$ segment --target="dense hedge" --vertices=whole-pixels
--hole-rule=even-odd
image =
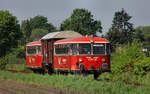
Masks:
[[[116,52],[112,53],[111,60],[111,71],[113,72],[109,73],[103,73],[100,77],[100,79],[108,79],[118,81],[118,80],[122,81],[133,82],[138,82],[138,83],[145,80],[146,79],[150,76],[149,73],[150,75],[150,57],[146,57],[146,56],[142,51],[142,45],[143,47],[142,43],[140,43],[136,41],[135,41],[131,44],[125,45],[119,46],[121,47],[116,48]]]

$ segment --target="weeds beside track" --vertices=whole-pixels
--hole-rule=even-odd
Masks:
[[[27,83],[34,83],[40,85],[47,85],[51,86],[55,88],[62,88],[67,89],[73,91],[78,91],[90,93],[111,94],[148,94],[150,91],[150,87],[148,86],[142,86],[138,87],[133,84],[128,84],[128,85],[122,82],[114,82],[108,81],[110,82],[102,81],[97,81],[92,79],[94,78],[90,75],[87,77],[79,77],[71,75],[66,75],[68,76],[62,75],[43,75],[35,74],[31,73],[27,75],[28,74],[18,73],[13,73],[5,71],[0,71],[0,78],[7,79],[15,80]]]

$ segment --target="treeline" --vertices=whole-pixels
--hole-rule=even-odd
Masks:
[[[27,19],[23,21],[19,24],[17,17],[10,13],[9,11],[5,10],[0,10],[0,57],[4,56],[12,50],[10,49],[17,47],[21,45],[23,46],[28,42],[32,41],[36,41],[46,34],[52,32],[68,30],[73,30],[82,34],[83,35],[90,35],[97,36],[97,32],[102,33],[102,28],[101,21],[99,20],[95,20],[91,12],[86,9],[80,9],[76,8],[78,9],[74,9],[69,18],[66,19],[61,23],[59,28],[58,28],[48,21],[48,18],[44,16],[38,15],[32,18]],[[134,28],[132,23],[130,21],[132,17],[123,9],[121,9],[121,10],[114,13],[114,17],[112,21],[112,25],[106,34],[101,36],[106,38],[110,40],[111,43],[114,48],[118,45],[123,44],[132,43],[132,41],[136,39],[142,42],[148,46],[150,40],[150,36],[149,29],[150,31],[150,26],[142,26],[135,28]]]

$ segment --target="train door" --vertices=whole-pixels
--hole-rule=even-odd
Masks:
[[[71,51],[69,51],[70,49],[69,45],[55,45],[55,54],[54,63],[54,67],[55,69],[66,70],[70,71],[71,67],[71,57],[69,52]]]
[[[37,62],[37,67],[43,67],[41,66],[42,62],[42,51],[41,46],[37,46],[37,53],[36,57],[37,59],[36,64]]]

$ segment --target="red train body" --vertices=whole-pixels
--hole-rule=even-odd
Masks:
[[[61,70],[78,71],[83,70],[88,72],[92,72],[92,70],[110,71],[110,48],[109,41],[105,39],[96,37],[81,37],[79,38],[67,39],[63,40],[59,40],[54,43],[54,52],[55,50],[54,57],[54,68],[59,70],[63,69]]]
[[[36,68],[41,68],[42,60],[42,55],[41,48],[42,44],[41,46],[41,41],[37,41],[35,42],[31,42],[26,45],[26,65],[27,67]]]
[[[109,41],[103,38],[95,37],[79,37],[77,38],[66,39],[60,38],[55,38],[40,40],[42,41],[28,43],[26,46],[26,63],[27,67],[34,68],[38,68],[51,73],[52,72],[60,72],[79,73],[94,73],[94,76],[96,79],[101,72],[110,71],[110,46]]]

